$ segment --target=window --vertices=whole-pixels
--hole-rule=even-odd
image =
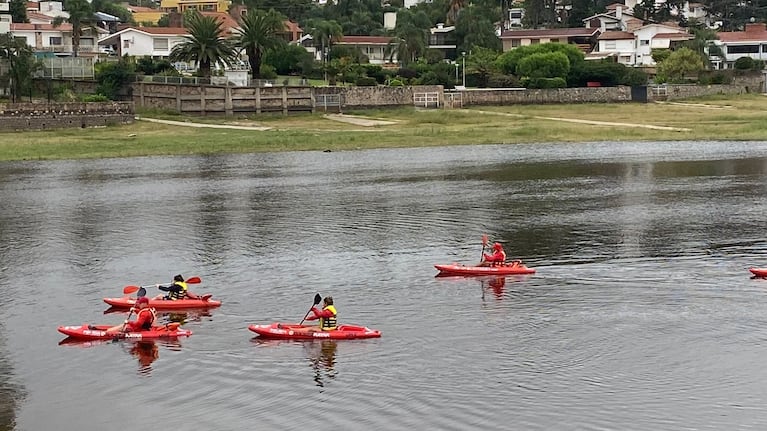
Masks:
[[[613,50],[617,48],[617,44],[615,40],[606,40],[604,43],[604,48],[607,49],[611,49]]]
[[[640,40],[639,43],[640,46],[649,46],[650,41],[648,40]]]
[[[124,39],[123,42],[123,48],[126,49],[130,48],[130,40],[128,39]]]
[[[167,38],[153,38],[153,50],[158,51],[167,51],[168,49],[168,42],[169,42]]]
[[[532,44],[538,44],[540,43],[540,39],[531,39],[530,42]]]
[[[551,38],[550,41],[550,43],[558,43],[559,41],[559,39],[557,38]]]
[[[748,54],[759,53],[759,45],[735,45],[733,46],[727,46],[727,54]]]
[[[767,45],[761,45],[762,51],[763,53],[767,53]]]
[[[511,42],[511,46],[514,47],[519,47],[521,45],[521,41],[518,39],[512,39]]]
[[[62,37],[58,36],[60,37],[50,37],[49,40],[49,45],[52,46],[58,46],[62,45]]]

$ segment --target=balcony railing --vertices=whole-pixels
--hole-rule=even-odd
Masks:
[[[70,44],[67,45],[54,45],[38,47],[35,48],[35,51],[42,52],[67,53],[73,53],[73,46]],[[94,53],[98,52],[98,46],[92,45],[80,45],[77,53]]]

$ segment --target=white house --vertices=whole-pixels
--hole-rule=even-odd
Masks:
[[[607,12],[588,17],[582,20],[585,28],[598,28],[601,32],[612,31],[632,31],[643,26],[643,21],[633,16],[631,9],[627,9],[624,5],[618,4],[612,4],[607,7]]]
[[[117,46],[117,52],[120,56],[127,55],[133,56],[168,57],[171,51],[175,45],[183,41],[188,32],[186,28],[174,27],[129,27],[100,40],[98,44],[102,46]]]
[[[711,58],[713,67],[720,69],[728,69],[733,67],[735,61],[741,57],[750,57],[755,60],[762,60],[767,61],[767,29],[764,23],[754,23],[745,25],[745,31],[729,32],[721,32],[717,33],[719,39],[712,42],[720,47],[724,55],[724,61],[718,58]]]
[[[10,8],[9,7],[9,3],[4,3],[0,2],[0,34],[8,33],[10,30],[10,25],[12,20],[9,12]]]
[[[634,66],[636,63],[636,47],[635,36],[632,32],[618,31],[607,31],[599,35],[598,39],[598,43],[594,53],[602,54],[594,58],[604,58],[607,56],[614,56],[619,63],[629,66]]]
[[[11,23],[10,30],[15,38],[23,40],[37,52],[52,52],[58,56],[69,56],[73,54],[72,35],[72,24],[64,23],[59,26],[55,27],[51,24]],[[86,28],[83,35],[80,39],[78,55],[83,54],[97,54],[97,42],[98,37],[96,32]]]
[[[367,56],[370,64],[377,64],[381,65],[398,63],[397,59],[396,52],[393,53],[391,60],[387,54],[387,50],[393,38],[384,36],[349,36],[345,35],[338,41],[334,45],[345,46],[349,46],[357,49]]]
[[[668,49],[673,47],[675,43],[695,38],[684,29],[679,27],[662,24],[648,24],[633,31],[636,43],[636,65],[641,66],[654,66],[655,64],[651,54],[652,49]]]

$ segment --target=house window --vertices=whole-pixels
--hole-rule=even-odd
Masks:
[[[512,48],[521,46],[521,41],[518,39],[513,39],[512,38],[511,43]]]
[[[606,40],[604,44],[604,48],[613,50],[616,49],[617,45],[616,41],[614,40]]]
[[[550,41],[550,43],[558,43],[559,41],[559,39],[555,38],[551,38]]]
[[[538,44],[540,43],[540,39],[531,39],[530,42],[532,44]]]
[[[767,45],[761,45],[762,53],[767,53]]]
[[[168,39],[166,38],[154,38],[153,41],[153,50],[158,51],[167,51],[168,49]]]
[[[125,49],[129,49],[130,47],[130,41],[129,39],[125,39],[124,41],[123,39],[123,48]]]
[[[49,40],[49,45],[52,46],[58,46],[62,45],[62,37],[50,37]]]
[[[727,46],[727,54],[748,54],[759,53],[759,45],[735,45],[733,46]]]
[[[649,46],[650,41],[648,40],[640,40],[639,43],[640,46]]]

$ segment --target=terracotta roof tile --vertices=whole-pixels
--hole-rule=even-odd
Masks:
[[[570,37],[585,36],[592,36],[600,32],[600,28],[556,28],[554,29],[541,29],[519,30],[512,30],[504,31],[500,37],[502,39],[508,39],[528,37],[564,36]]]
[[[350,36],[344,35],[338,43],[345,44],[389,44],[392,39],[391,37],[381,36]]]
[[[633,33],[620,31],[607,31],[598,36],[598,40],[633,40],[635,37]]]

